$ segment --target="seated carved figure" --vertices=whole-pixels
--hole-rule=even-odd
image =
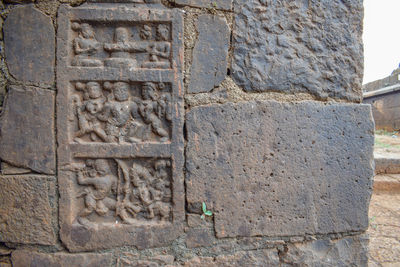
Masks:
[[[75,56],[70,64],[74,66],[95,67],[102,65],[102,61],[93,57],[96,53],[101,47],[100,43],[96,40],[95,35],[93,29],[89,24],[85,23],[80,24],[78,23],[72,23],[72,29],[78,32],[78,36],[73,41],[73,47]]]
[[[87,134],[89,135],[92,141],[94,141],[98,138],[103,141],[106,141],[107,136],[102,127],[98,118],[98,116],[102,110],[105,102],[105,98],[102,93],[102,90],[98,82],[89,82],[86,84],[80,83],[76,83],[75,88],[80,91],[83,91],[83,104],[77,94],[75,97],[76,112],[78,120],[78,126],[79,130],[75,134],[74,140],[77,142],[82,142],[79,138]]]
[[[101,159],[94,160],[86,160],[86,171],[88,171],[88,175],[85,175],[83,170],[77,172],[77,181],[79,185],[88,186],[81,196],[84,196],[85,207],[78,215],[78,221],[82,224],[91,223],[85,218],[94,212],[95,212],[100,216],[105,216],[109,210],[116,210],[116,200],[110,197],[114,194],[116,194],[117,183],[117,179],[111,172],[107,160]]]
[[[148,61],[143,63],[142,66],[144,68],[153,68],[166,69],[170,68],[170,61],[171,45],[169,41],[169,35],[170,33],[167,25],[161,24],[157,27],[157,42],[151,42],[148,47],[149,58]]]
[[[108,43],[104,44],[104,50],[110,53],[110,58],[105,59],[104,66],[117,68],[121,67],[136,68],[137,64],[136,59],[132,58],[130,54],[131,53],[143,52],[147,50],[144,44],[140,42],[129,42],[129,33],[127,29],[123,27],[116,27],[114,35],[114,43]]]

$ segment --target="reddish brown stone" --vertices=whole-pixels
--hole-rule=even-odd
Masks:
[[[113,262],[112,258],[112,254],[108,253],[94,254],[95,253],[79,254],[55,253],[39,253],[27,250],[18,250],[12,253],[12,263],[14,267],[38,266],[49,267],[105,267],[110,266]]]
[[[211,230],[209,229],[200,228],[198,229],[189,229],[187,233],[186,242],[187,247],[190,248],[205,247],[210,246],[215,242],[215,238]]]
[[[35,88],[33,87],[23,87],[11,86],[9,90],[3,112],[0,118],[0,158],[4,161],[10,163],[16,167],[27,168],[39,173],[50,174],[54,174],[55,170],[55,148],[54,125],[54,101],[55,95],[54,91]]]
[[[135,246],[140,249],[168,245],[182,233],[185,219],[184,202],[183,169],[184,157],[183,121],[184,117],[182,80],[183,46],[182,42],[183,23],[182,14],[176,10],[159,9],[141,5],[126,5],[122,8],[117,4],[108,4],[98,8],[95,4],[72,8],[66,5],[60,7],[58,15],[57,115],[59,183],[60,193],[60,237],[70,251],[84,251],[126,246]]]
[[[55,177],[50,177],[29,175],[31,176],[0,176],[0,242],[6,242],[30,244],[55,245],[56,241],[56,236],[54,232],[56,211],[54,200],[56,196],[55,187]]]

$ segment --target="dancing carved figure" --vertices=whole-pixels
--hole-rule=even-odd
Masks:
[[[81,102],[79,96],[75,95],[76,112],[78,120],[78,126],[79,130],[75,134],[74,141],[81,142],[80,138],[87,134],[89,135],[92,141],[99,139],[103,141],[107,141],[107,136],[102,127],[98,117],[104,106],[106,100],[103,95],[101,87],[98,82],[89,82],[85,84],[77,82],[75,86],[76,90],[83,91],[83,102]]]
[[[143,119],[144,123],[151,125],[153,131],[156,135],[160,136],[160,141],[164,142],[168,140],[169,135],[166,129],[164,129],[160,114],[165,114],[165,112],[160,112],[159,109],[163,107],[159,105],[158,98],[156,91],[156,84],[149,82],[142,84],[142,100],[139,105],[139,112]]]
[[[89,24],[85,23],[80,24],[76,22],[72,24],[72,29],[78,32],[78,36],[73,41],[73,48],[75,55],[70,65],[76,66],[91,67],[95,67],[102,66],[102,61],[93,57],[101,48],[101,44],[96,40],[94,30]]]
[[[116,210],[116,200],[110,196],[116,195],[117,183],[117,178],[112,174],[107,160],[101,159],[97,159],[95,160],[87,160],[84,169],[77,172],[77,183],[80,185],[87,186],[81,196],[84,197],[85,208],[78,214],[78,221],[82,224],[90,223],[86,218],[94,212],[95,212],[100,216],[105,216],[109,210]]]

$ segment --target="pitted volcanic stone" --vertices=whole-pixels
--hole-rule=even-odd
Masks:
[[[261,92],[270,90],[294,93],[299,92],[308,92],[322,98],[329,97],[357,100],[361,99],[361,87],[363,72],[362,22],[363,14],[362,0],[350,1],[333,0],[287,1],[234,0],[235,24],[233,34],[233,44],[234,50],[232,66],[234,80],[247,91],[251,92],[256,91]]]
[[[258,236],[298,236],[306,234],[324,234],[336,232],[361,231],[368,227],[368,207],[371,191],[373,172],[372,164],[373,160],[374,127],[369,105],[337,104],[323,104],[314,102],[280,103],[272,101],[258,102],[252,101],[234,104],[212,105],[193,108],[187,115],[187,124],[188,144],[186,150],[187,159],[186,163],[187,175],[186,179],[188,208],[192,212],[201,212],[201,203],[205,202],[209,210],[213,211],[217,237]]]

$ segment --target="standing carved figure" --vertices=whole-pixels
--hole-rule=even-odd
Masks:
[[[99,137],[102,141],[106,141],[107,136],[102,127],[98,117],[104,106],[105,98],[102,93],[102,90],[98,82],[89,82],[85,84],[77,82],[75,86],[76,90],[83,91],[83,103],[81,103],[79,96],[75,96],[76,114],[77,114],[79,131],[75,133],[74,141],[78,142],[82,142],[79,138],[87,134],[89,134],[92,141],[94,141]]]
[[[158,110],[163,107],[159,106],[158,97],[156,91],[156,84],[149,82],[147,82],[142,85],[142,100],[139,106],[139,112],[143,119],[144,123],[151,125],[152,130],[155,134],[161,137],[160,140],[162,142],[166,142],[169,136],[168,132],[163,127],[162,118],[158,115],[163,113]]]
[[[153,42],[149,44],[148,50],[149,56],[149,61],[143,63],[142,66],[144,68],[156,68],[165,69],[170,68],[170,63],[171,45],[169,41],[168,42],[170,33],[168,26],[164,24],[160,24],[157,28],[157,42]]]
[[[116,210],[116,200],[110,197],[111,195],[116,194],[117,182],[117,178],[112,174],[107,160],[101,159],[97,159],[95,160],[86,160],[85,170],[79,170],[77,174],[77,181],[79,185],[88,186],[80,196],[84,196],[85,208],[78,214],[78,222],[85,224],[89,223],[86,217],[95,212],[100,216],[105,216],[109,210]]]
[[[89,24],[85,23],[80,24],[76,22],[72,24],[72,29],[78,32],[78,37],[75,38],[73,42],[73,48],[76,56],[72,59],[71,65],[75,66],[94,67],[101,66],[102,62],[98,59],[92,57],[101,47],[100,43],[96,40],[94,30]]]

